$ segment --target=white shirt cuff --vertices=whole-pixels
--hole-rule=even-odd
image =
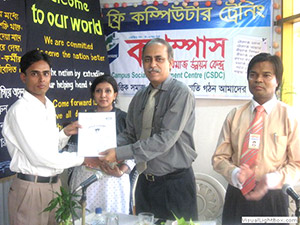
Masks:
[[[270,173],[266,174],[266,178],[268,189],[277,189],[279,182],[280,184],[281,179],[280,174],[276,173],[278,172],[272,172],[274,173]]]
[[[69,136],[67,136],[64,131],[65,128],[64,128],[59,132],[60,138],[64,139],[69,138],[71,137]]]
[[[67,136],[64,131],[64,129],[62,129],[59,133],[59,149],[61,149],[67,145],[68,141],[69,140],[71,136]]]
[[[240,168],[238,167],[236,167],[232,172],[231,178],[233,186],[237,188],[242,189],[243,185],[242,187],[243,184],[240,183],[237,176],[238,176],[239,171],[240,173]]]

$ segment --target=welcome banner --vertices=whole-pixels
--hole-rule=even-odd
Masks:
[[[124,8],[111,8],[103,10],[105,26],[106,41],[111,72],[118,82],[122,95],[134,95],[136,91],[149,83],[143,71],[141,54],[144,44],[151,39],[157,37],[162,38],[169,42],[174,49],[175,61],[171,73],[173,77],[186,83],[192,90],[197,98],[242,99],[247,99],[251,97],[247,85],[246,72],[248,63],[252,57],[260,52],[271,52],[271,37],[272,31],[271,14],[271,0],[257,0],[247,1],[224,2],[218,6],[214,0],[210,6],[205,6],[205,2],[200,2],[197,7],[190,3],[185,6],[178,4],[160,5],[132,6]]]
[[[54,104],[57,110],[58,127],[62,128],[64,123],[72,121],[78,116],[78,112],[86,110],[93,106],[89,88],[93,79],[105,73],[109,73],[109,69],[105,45],[105,41],[102,22],[100,19],[100,6],[98,1],[90,0],[63,1],[57,0],[27,0],[26,9],[27,14],[28,38],[27,49],[33,49],[38,48],[51,56],[53,65],[51,87],[47,94]]]

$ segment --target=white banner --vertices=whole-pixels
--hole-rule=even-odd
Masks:
[[[173,77],[186,83],[194,93],[197,98],[251,99],[251,95],[248,89],[247,74],[247,67],[251,58],[261,52],[271,52],[272,34],[270,9],[271,5],[270,0],[259,1],[255,0],[230,4],[229,2],[219,5],[212,1],[211,7],[206,7],[203,2],[197,7],[190,5],[184,7],[171,5],[169,8],[149,6],[142,8],[108,9],[106,16],[110,30],[107,34],[107,44],[111,73],[118,83],[122,95],[134,95],[136,91],[149,83],[142,68],[142,47],[150,40],[158,37],[167,40],[174,49],[174,63],[171,73]]]

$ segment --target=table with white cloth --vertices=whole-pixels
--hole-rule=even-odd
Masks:
[[[119,217],[119,225],[138,225],[138,217],[133,215],[121,214],[117,214]],[[215,221],[198,221],[194,223],[197,225],[215,225],[218,223]],[[86,225],[87,225],[91,224],[89,223],[95,214],[96,213],[91,213],[86,216]],[[81,220],[77,220],[76,222],[75,220],[75,225],[81,225]],[[168,221],[164,224],[167,225],[175,225],[171,223],[174,221]]]

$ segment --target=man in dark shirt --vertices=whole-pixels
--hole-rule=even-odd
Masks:
[[[193,137],[193,132],[195,121],[195,101],[194,96],[190,89],[184,84],[171,77],[170,73],[173,63],[173,50],[169,43],[162,39],[157,38],[150,41],[144,46],[142,55],[144,71],[150,83],[147,87],[138,91],[132,100],[129,107],[127,119],[127,128],[122,134],[118,136],[118,148],[107,150],[104,154],[103,161],[113,162],[121,160],[134,158],[136,162],[140,175],[137,183],[135,195],[136,197],[136,209],[137,213],[144,211],[152,212],[157,217],[167,219],[174,219],[172,212],[177,216],[187,219],[197,219],[197,207],[195,181],[194,174],[191,165],[197,156],[195,149]],[[153,115],[146,119],[153,121],[150,125],[150,136],[144,137],[143,133],[145,128],[145,118],[143,119],[147,102],[151,91],[156,89],[154,111]],[[143,170],[139,165],[146,165]]]

